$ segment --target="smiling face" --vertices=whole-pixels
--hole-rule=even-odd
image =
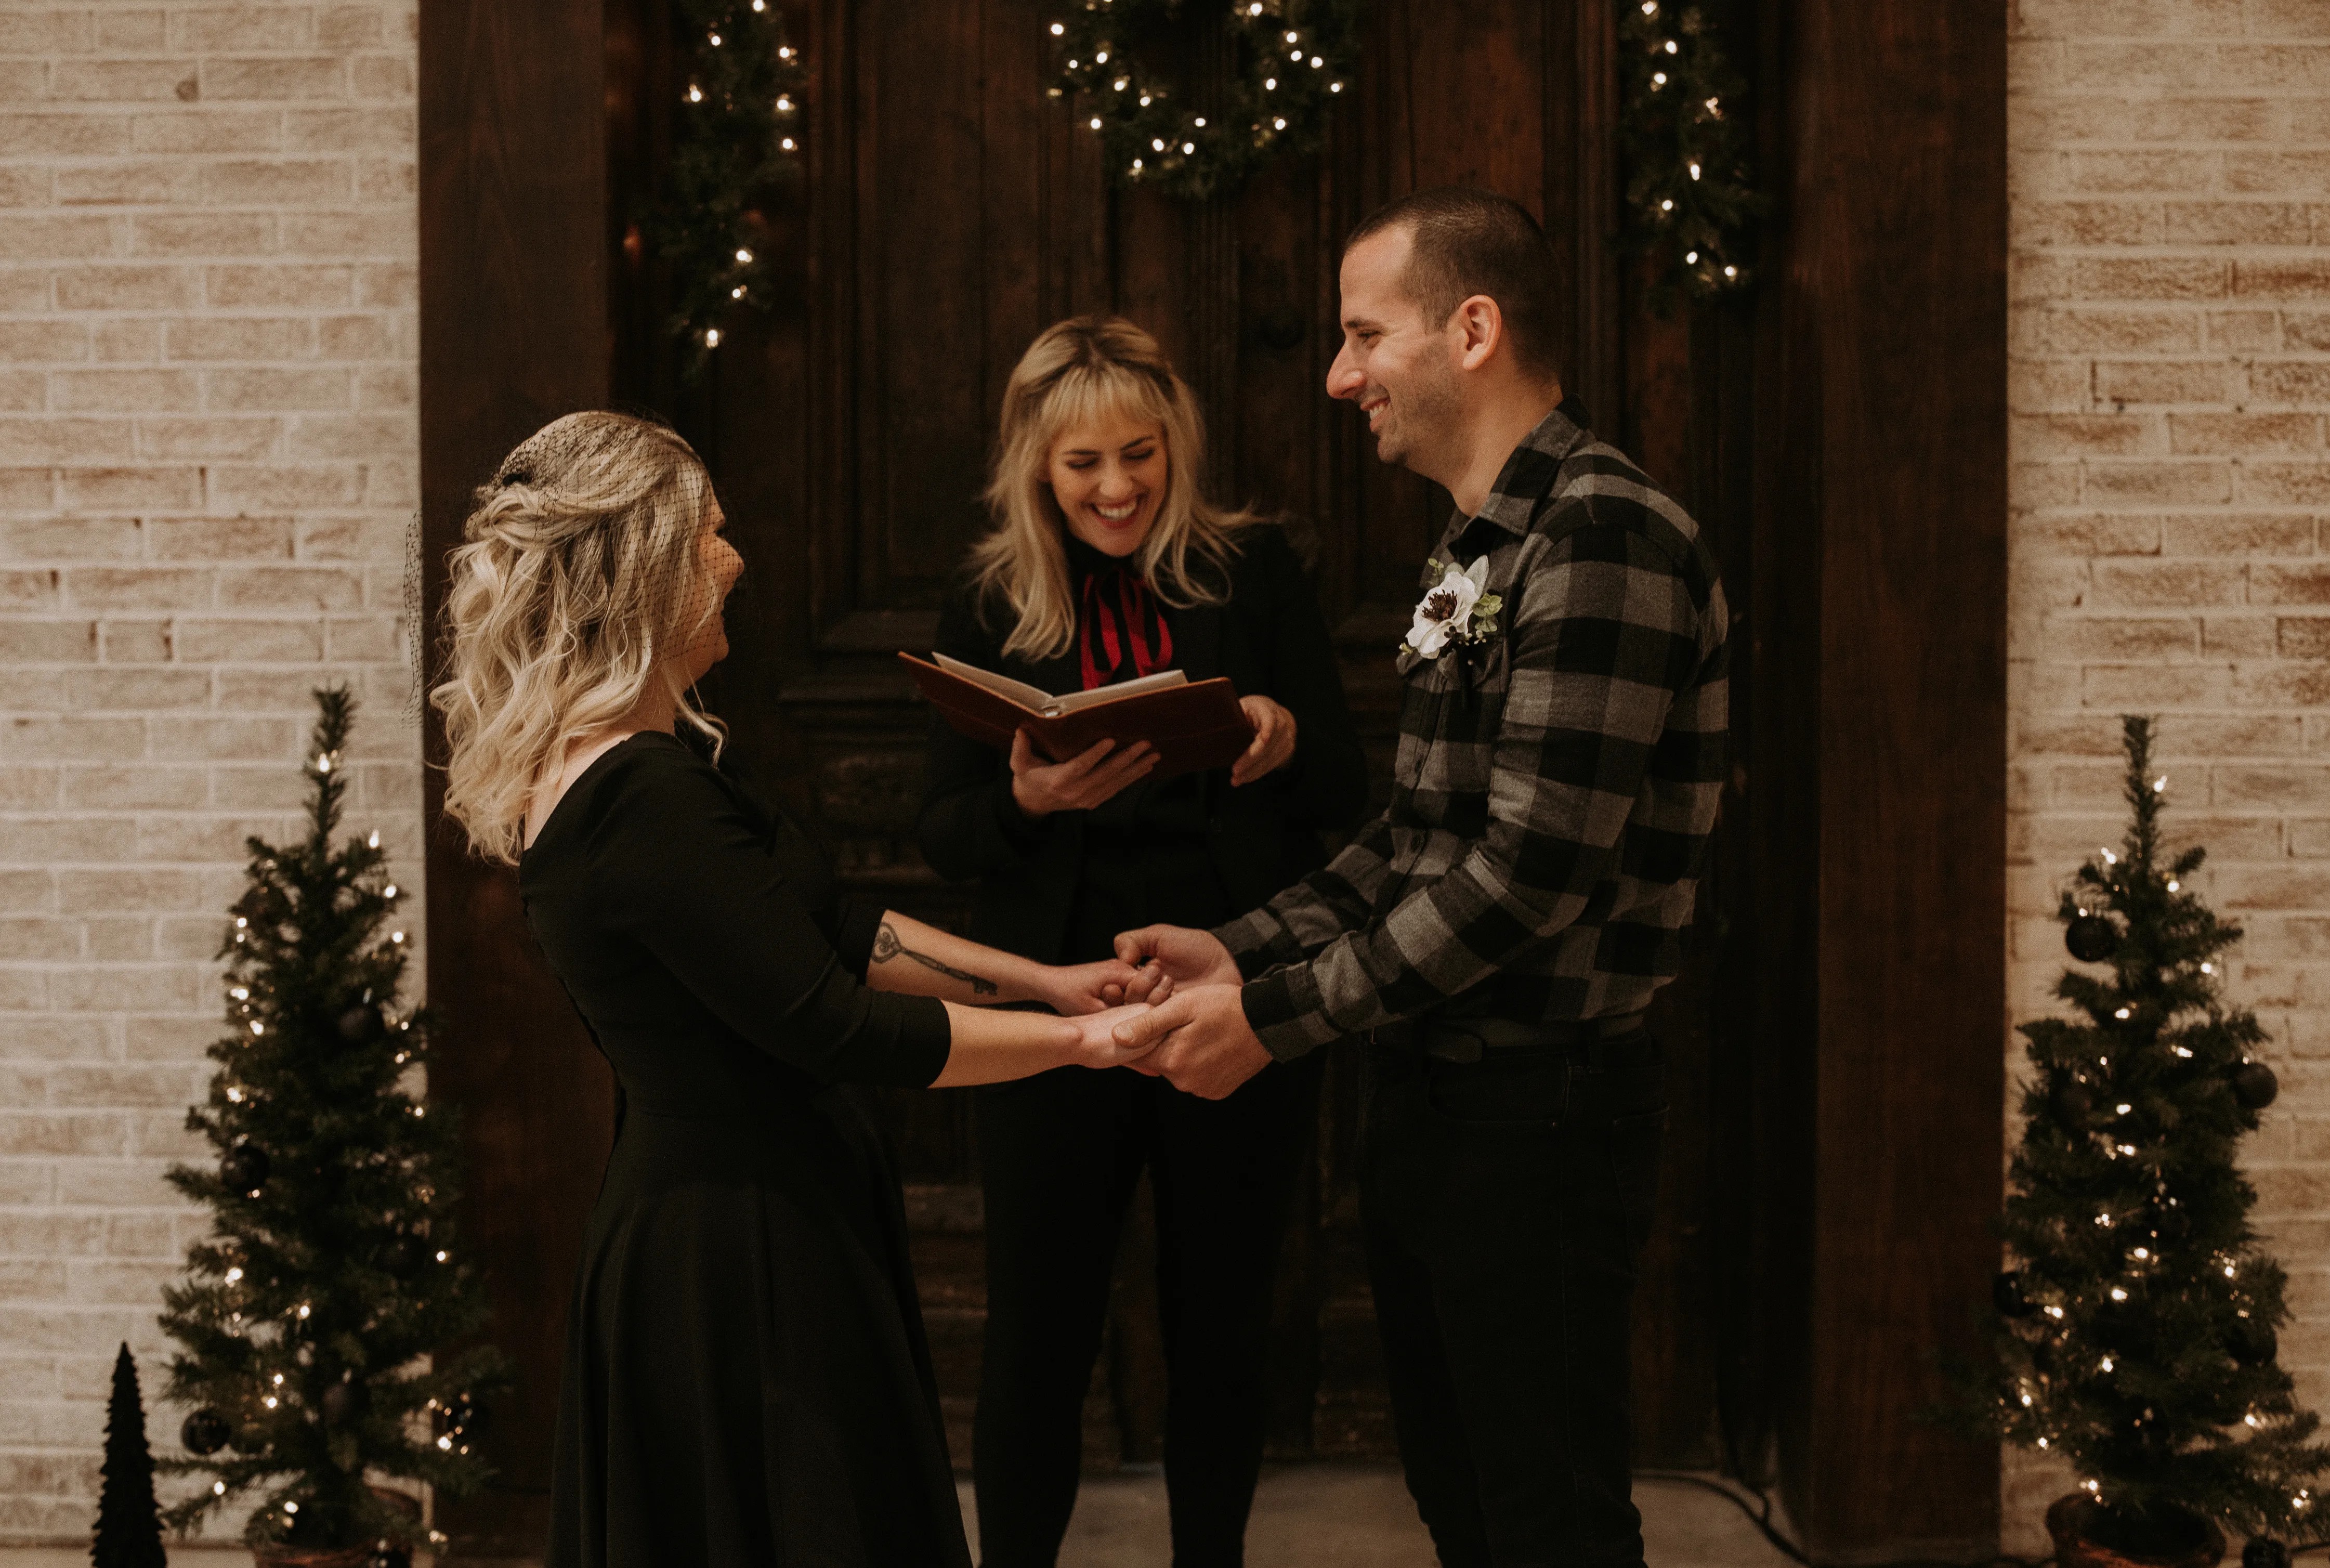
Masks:
[[[742,557],[725,535],[726,519],[716,499],[707,499],[706,522],[698,539],[699,563],[711,600],[694,639],[677,655],[684,685],[692,685],[730,652],[723,609],[743,570]]]
[[[1126,557],[1142,546],[1154,523],[1167,488],[1170,463],[1162,425],[1119,413],[1066,429],[1051,444],[1045,480],[1071,534],[1112,557]]]
[[[1356,403],[1366,415],[1382,461],[1399,463],[1428,478],[1439,479],[1452,461],[1461,462],[1463,415],[1457,376],[1462,346],[1450,323],[1427,323],[1417,301],[1409,294],[1404,278],[1411,247],[1411,230],[1397,226],[1368,236],[1350,247],[1341,261],[1340,286],[1344,343],[1331,367],[1326,386],[1331,396]]]

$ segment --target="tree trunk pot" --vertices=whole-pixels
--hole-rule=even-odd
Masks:
[[[2090,1496],[2076,1492],[2057,1499],[2048,1509],[2045,1523],[2055,1545],[2057,1568],[2216,1568],[2227,1549],[2223,1535],[2214,1524],[2197,1516],[2189,1516],[2189,1540],[2166,1554],[2133,1554],[2098,1544],[2093,1535],[2101,1509]]]
[[[341,1548],[305,1548],[277,1544],[253,1547],[254,1568],[366,1568],[374,1550],[366,1546]]]

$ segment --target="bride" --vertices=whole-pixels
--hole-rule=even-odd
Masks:
[[[1112,1028],[1141,1009],[1103,1005],[1133,974],[1115,960],[1056,969],[973,944],[842,893],[829,860],[808,832],[716,768],[722,728],[691,699],[691,687],[727,651],[721,605],[743,567],[701,462],[668,427],[609,412],[558,419],[519,445],[478,494],[450,568],[447,679],[431,693],[449,735],[445,808],[482,858],[516,866],[529,928],[618,1077],[622,1110],[571,1301],[555,1447],[548,1568],[639,1568],[673,1563],[970,1565],[906,1250],[900,1188],[885,1142],[856,1098],[857,1086],[991,1084],[1069,1065],[1104,1069],[1134,1060]],[[988,1011],[978,1003],[1042,1003],[1054,1011]]]

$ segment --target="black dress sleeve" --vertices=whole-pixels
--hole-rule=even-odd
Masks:
[[[1266,596],[1274,698],[1293,713],[1297,728],[1297,753],[1285,770],[1291,813],[1311,828],[1345,832],[1365,816],[1369,799],[1366,758],[1347,704],[1333,644],[1312,586],[1293,548],[1276,528],[1258,529],[1252,547],[1259,586]]]
[[[1013,800],[1008,755],[1000,750],[961,735],[933,713],[928,725],[926,793],[918,822],[918,839],[926,861],[943,878],[955,881],[984,877],[1020,866],[1038,853],[1048,841],[1050,822],[1028,817]],[[973,591],[965,585],[951,595],[942,610],[937,632],[937,651],[983,669],[997,670],[1000,663],[1000,637],[983,624]]]
[[[747,1042],[820,1081],[923,1087],[939,1076],[951,1054],[951,1029],[943,1003],[933,998],[873,992],[861,980],[881,911],[839,898],[816,867],[772,850],[765,827],[707,765],[672,752],[643,761],[607,800],[594,846],[599,884],[607,890],[612,920],[644,946],[703,1005]]]

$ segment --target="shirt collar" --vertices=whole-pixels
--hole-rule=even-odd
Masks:
[[[1476,521],[1493,524],[1518,537],[1527,535],[1539,507],[1550,489],[1567,456],[1589,438],[1586,410],[1575,396],[1567,396],[1522,439],[1509,457],[1479,512],[1470,519],[1458,513],[1451,526],[1451,537],[1461,536]]]

